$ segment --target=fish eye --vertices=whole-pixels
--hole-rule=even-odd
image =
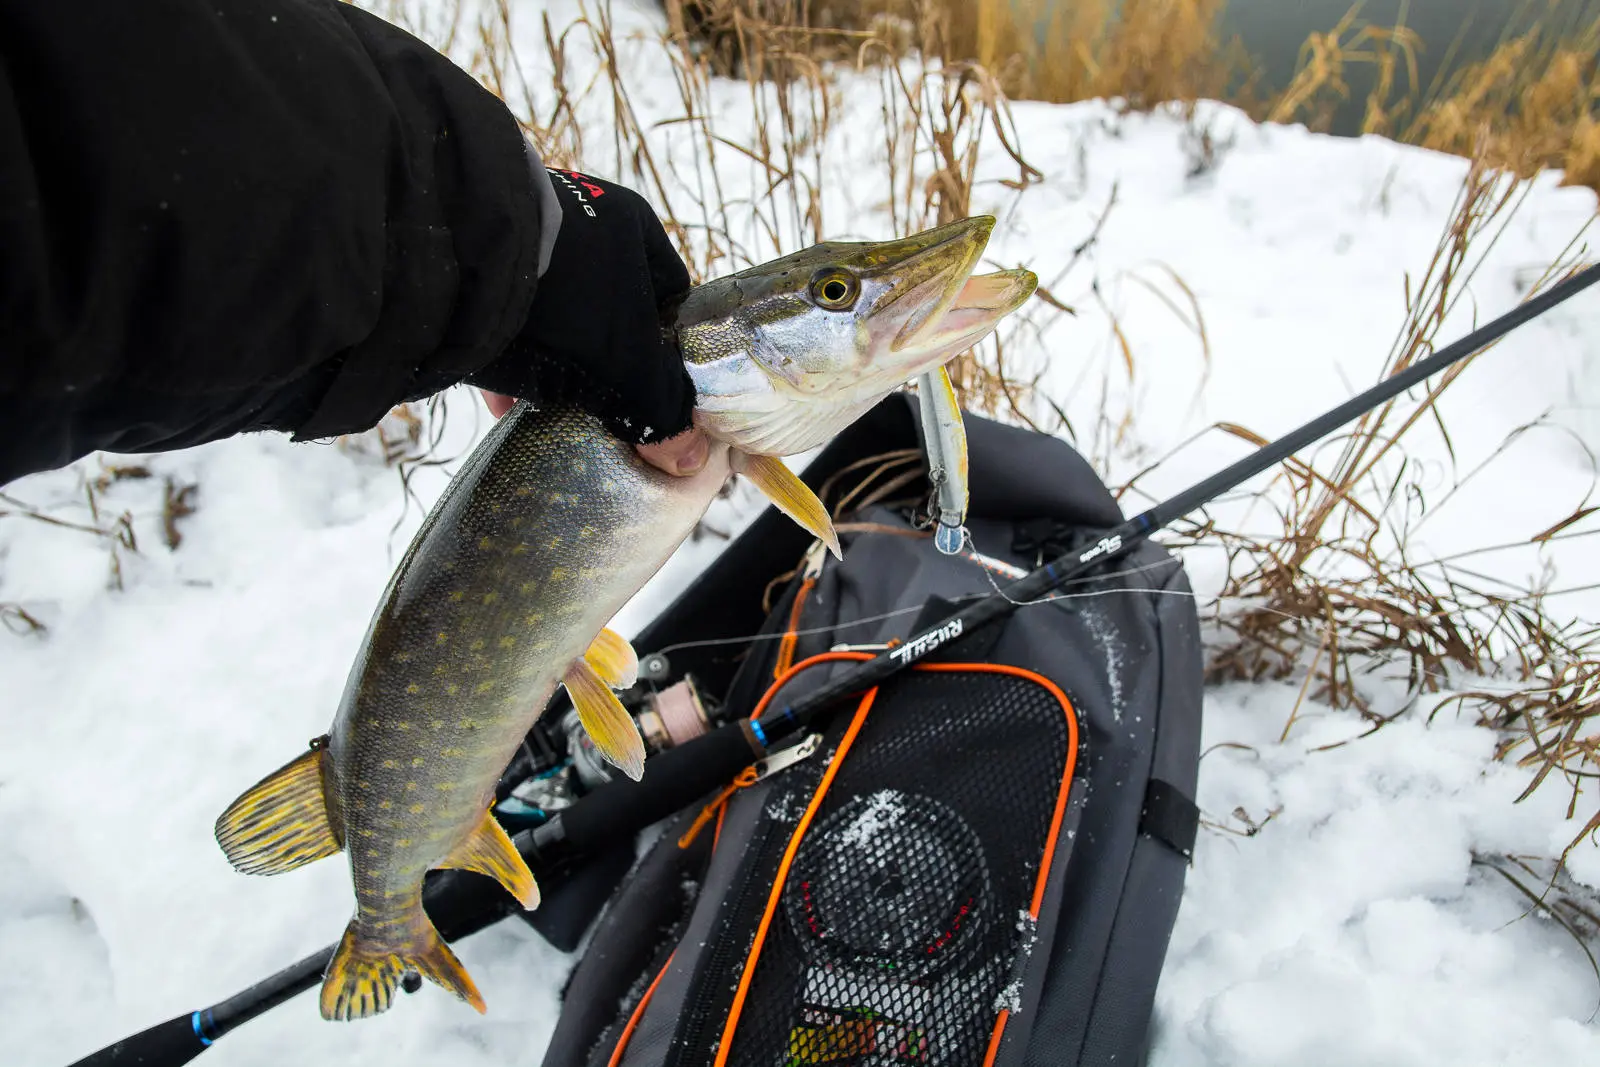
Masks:
[[[844,310],[853,306],[860,292],[859,282],[855,275],[845,270],[835,268],[819,272],[812,280],[810,287],[811,298],[820,307],[831,310]]]

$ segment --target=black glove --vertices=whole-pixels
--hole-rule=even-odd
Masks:
[[[470,384],[540,404],[566,403],[581,407],[599,417],[613,434],[634,444],[658,441],[689,429],[695,393],[671,328],[671,316],[690,286],[689,274],[653,210],[639,194],[607,181],[553,168],[548,171],[564,214],[548,267],[538,284],[526,324],[501,358],[466,379]]]

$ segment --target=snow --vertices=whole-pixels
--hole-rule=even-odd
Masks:
[[[96,496],[102,522],[129,511],[139,551],[118,550],[124,589],[108,590],[109,541],[21,517],[0,518],[0,604],[21,604],[47,632],[0,636],[0,1025],[10,1063],[63,1064],[125,1034],[228,995],[335,939],[351,908],[347,871],[337,862],[266,880],[234,875],[212,842],[211,821],[234,796],[325,729],[373,605],[421,515],[392,469],[334,447],[256,436],[144,459],[155,478],[115,481]],[[1306,702],[1286,742],[1277,739],[1300,694],[1298,679],[1209,690],[1199,801],[1207,816],[1158,998],[1157,1066],[1600,1062],[1600,983],[1576,943],[1473,855],[1556,855],[1576,831],[1558,782],[1515,804],[1528,772],[1493,760],[1495,736],[1450,712],[1427,720],[1425,704],[1369,738],[1359,717]],[[988,256],[997,265],[1027,264],[1053,284],[1116,188],[1116,204],[1091,254],[1053,288],[1078,316],[1033,311],[1011,334],[1008,355],[1065,406],[1081,448],[1118,480],[1175,451],[1139,487],[1159,498],[1244,453],[1244,442],[1203,428],[1224,419],[1272,437],[1372,381],[1403,314],[1403,280],[1424,268],[1466,169],[1463,161],[1374,139],[1334,140],[1294,127],[1256,127],[1222,106],[1202,112],[1227,147],[1211,173],[1189,179],[1185,123],[1174,115],[1118,116],[1108,105],[1014,105],[1023,151],[1046,178],[1020,194],[997,181],[1015,170],[990,141],[973,207],[1001,216]],[[1408,451],[1431,507],[1417,544],[1437,554],[1525,539],[1570,513],[1594,484],[1589,450],[1600,449],[1600,299],[1589,293],[1524,329],[1472,366],[1442,405],[1458,456],[1423,432]],[[498,1064],[535,1062],[552,1028],[569,959],[511,920],[457,946],[490,1006],[482,1019],[431,987],[375,1021],[325,1025],[303,997],[230,1034],[203,1063]],[[1440,336],[1451,338],[1517,300],[1520,279],[1550,261],[1594,212],[1594,196],[1542,176]],[[872,167],[878,98],[842,80],[826,215],[838,236],[884,236],[889,230]],[[1480,566],[1513,581],[1554,568],[1560,587],[1600,581],[1600,565],[1579,541],[1485,556]],[[99,457],[3,489],[58,520],[92,522],[82,483],[102,473]],[[687,546],[623,615],[631,632],[685,585],[724,542],[710,537]],[[473,395],[455,392],[444,428],[444,455],[462,453],[489,423]],[[162,478],[200,487],[175,552],[160,541]],[[676,92],[641,44],[628,67],[656,91],[634,99],[647,120],[670,116]],[[735,534],[758,507],[742,487],[714,506],[711,525]],[[1192,289],[1204,315],[1213,358],[1155,290],[1186,309],[1175,275]],[[1441,504],[1445,491],[1520,426],[1536,422],[1483,475]],[[1214,554],[1192,549],[1185,557],[1202,597],[1216,593],[1222,570]],[[1376,676],[1362,685],[1376,708],[1399,711],[1409,698],[1401,683]],[[1090,279],[1121,322],[1136,362],[1130,378]],[[1586,843],[1573,854],[1573,874],[1600,887],[1600,850]],[[410,486],[424,505],[442,490],[449,470],[420,468]],[[744,88],[718,88],[719,115],[736,129]],[[1577,618],[1600,615],[1592,593],[1551,601]],[[725,152],[729,197],[753,182],[743,161]],[[650,27],[648,15],[619,7],[621,28]],[[552,0],[557,23],[576,7]]]

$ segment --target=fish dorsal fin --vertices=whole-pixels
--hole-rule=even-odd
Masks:
[[[486,809],[482,819],[469,835],[440,863],[440,867],[472,871],[493,878],[528,910],[536,909],[540,900],[540,893],[530,870],[504,830]]]
[[[599,677],[612,689],[627,689],[637,682],[638,668],[638,657],[628,640],[606,627],[595,639],[583,657]]]
[[[215,837],[231,864],[242,873],[270,875],[285,872],[341,851],[341,844],[330,823],[324,789],[323,768],[326,738],[317,739],[310,750],[266,777],[234,801],[215,823]]]
[[[642,739],[634,722],[601,675],[591,666],[587,655],[572,663],[564,676],[563,681],[586,732],[604,757],[636,782],[642,777],[645,752]]]
[[[736,452],[732,453],[732,464],[735,470],[749,478],[778,509],[826,544],[835,557],[842,559],[842,552],[829,512],[808,486],[777,457]]]

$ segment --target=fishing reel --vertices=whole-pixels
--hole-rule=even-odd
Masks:
[[[496,791],[496,816],[512,831],[537,826],[584,795],[622,775],[620,770],[605,760],[586,733],[577,714],[563,694],[531,729],[520,751],[504,773]],[[666,656],[657,653],[641,657],[637,684],[616,695],[636,722],[648,756],[678,746],[703,735],[716,724],[716,705],[704,694],[690,673],[672,682],[671,666]]]

